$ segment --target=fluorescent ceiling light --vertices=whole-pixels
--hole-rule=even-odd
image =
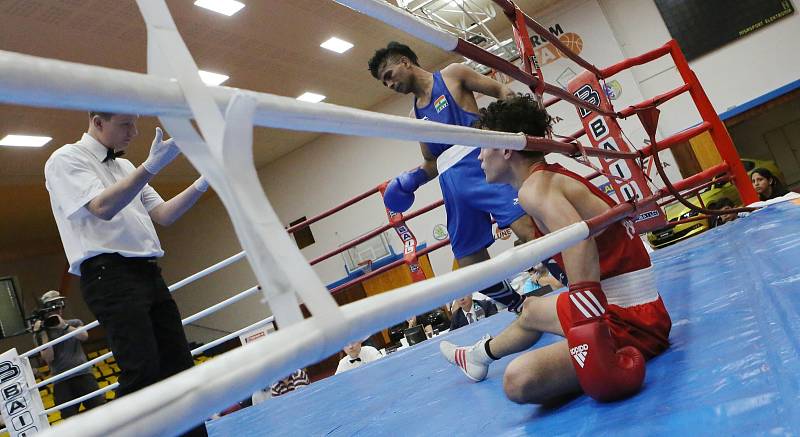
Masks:
[[[315,103],[319,102],[325,99],[327,97],[326,96],[310,92],[306,92],[301,95],[302,96],[297,97],[297,101],[298,100]]]
[[[229,76],[221,74],[205,71],[200,69],[198,72],[201,79],[205,84],[211,86],[215,86],[219,85],[229,79]]]
[[[52,137],[21,135],[8,135],[0,140],[0,146],[27,147],[41,147],[51,141]]]
[[[231,16],[241,10],[245,5],[239,1],[233,0],[196,0],[194,4],[197,6],[202,7],[227,16]]]
[[[324,48],[341,54],[353,47],[353,44],[335,37],[333,37],[319,45]]]

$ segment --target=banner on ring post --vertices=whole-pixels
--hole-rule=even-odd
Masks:
[[[386,207],[385,209],[390,223],[394,228],[403,243],[404,247],[403,254],[405,263],[408,265],[411,275],[412,281],[417,282],[423,281],[427,278],[422,268],[419,264],[417,254],[417,240],[413,233],[406,224],[402,213],[395,212]],[[381,195],[382,202],[388,183],[383,183],[378,188]]]
[[[3,420],[11,437],[27,437],[49,428],[49,423],[45,414],[43,405],[37,389],[35,387],[35,381],[28,360],[18,356],[16,349],[12,349],[0,355],[0,400]]]
[[[607,158],[599,157],[604,173],[614,176],[608,178],[620,203],[651,196],[652,194],[641,168],[632,161],[615,158]],[[609,150],[628,152],[634,151],[625,140],[618,122],[612,117],[606,116],[578,107],[578,113],[587,136],[594,147]],[[606,110],[613,110],[610,100],[596,76],[589,71],[585,70],[568,82],[567,90],[581,99],[596,105]],[[663,211],[654,204],[647,209],[640,211],[638,215],[634,220],[637,233],[642,233],[665,226],[667,224]]]

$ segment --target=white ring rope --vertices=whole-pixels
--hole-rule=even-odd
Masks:
[[[218,339],[194,349],[191,351],[192,357],[202,353],[206,350],[228,341],[254,329],[258,328],[273,321],[275,317],[271,316],[228,334]],[[44,411],[44,414],[50,414],[68,407],[82,402],[86,400],[105,393],[118,387],[120,383],[114,383],[107,386],[80,397],[53,407]],[[107,353],[102,356],[109,358],[112,353]]]
[[[67,378],[76,374],[83,370],[87,369],[100,362],[112,357],[112,352],[108,352],[72,368],[68,370],[41,381],[34,386],[34,388],[40,389],[52,383],[54,383]]]
[[[88,324],[80,327],[62,336],[43,344],[28,351],[19,356],[23,358],[29,357],[43,350],[53,346],[69,339],[83,332],[85,332],[95,327],[99,326],[99,322],[96,320]]]
[[[241,292],[210,307],[186,318],[182,321],[183,325],[186,325],[222,309],[256,293],[261,288],[258,286],[253,286],[251,288]]]
[[[50,408],[45,410],[44,414],[48,415],[80,403],[84,401],[104,394],[109,391],[113,390],[119,387],[119,382],[114,383],[96,390],[80,397],[76,398],[64,403]]]
[[[334,332],[323,333],[312,317],[271,334],[261,340],[240,347],[174,376],[68,420],[41,436],[71,435],[94,436],[110,436],[173,435],[185,431],[220,410],[264,387],[266,381],[274,381],[297,369],[318,361],[336,352],[348,341],[368,335],[411,316],[450,301],[476,289],[484,288],[526,269],[588,237],[589,229],[583,221],[502,253],[487,261],[351,303],[341,307],[346,323]]]
[[[191,283],[223,268],[233,263],[242,259],[245,255],[244,251],[241,252],[215,264],[207,268],[173,284],[168,287],[171,294],[179,289]],[[20,355],[20,357],[27,358],[43,350],[60,343],[81,333],[89,330],[100,325],[96,320],[88,324],[78,328],[64,335],[32,349]]]
[[[270,316],[268,317],[227,335],[208,343],[198,347],[191,352],[194,356],[234,338],[274,321],[274,316]]]
[[[259,290],[259,286],[254,286],[237,294],[206,309],[187,317],[182,320],[182,325],[184,326],[210,314],[220,310],[253,294]],[[40,388],[52,383],[56,382],[71,376],[91,366],[112,356],[112,352],[108,352],[89,361],[38,383],[34,387]]]
[[[198,280],[227,266],[244,258],[246,252],[242,251],[228,258],[177,282],[169,287],[170,292],[172,292]]]
[[[36,57],[0,50],[0,102],[41,107],[80,110],[94,110],[157,116],[188,117],[192,115],[180,86],[173,80],[144,74]],[[475,129],[345,107],[332,104],[303,102],[292,98],[225,87],[208,87],[218,106],[224,108],[235,93],[240,92],[256,99],[257,105],[253,122],[259,126],[294,130],[428,142],[521,150],[525,147],[525,135]]]

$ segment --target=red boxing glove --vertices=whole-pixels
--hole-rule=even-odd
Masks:
[[[638,392],[643,384],[645,373],[645,359],[641,352],[633,346],[618,348],[602,315],[605,311],[607,303],[605,295],[597,282],[584,282],[571,285],[569,293],[573,324],[566,336],[572,360],[579,382],[585,393],[597,401],[606,402],[626,398]]]

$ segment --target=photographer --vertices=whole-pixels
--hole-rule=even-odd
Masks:
[[[34,314],[35,321],[32,328],[35,341],[40,345],[62,336],[82,326],[82,321],[78,319],[64,320],[63,315],[65,300],[58,291],[52,290],[43,294],[40,300],[41,306]],[[87,362],[86,356],[80,343],[88,339],[88,333],[82,332],[69,339],[41,351],[41,357],[49,366],[51,375],[56,375]],[[55,405],[59,405],[99,389],[90,367],[66,379],[54,383],[54,399]],[[82,402],[86,410],[105,403],[105,396],[96,396]],[[76,414],[79,409],[80,403],[61,410],[61,417],[65,419]]]

